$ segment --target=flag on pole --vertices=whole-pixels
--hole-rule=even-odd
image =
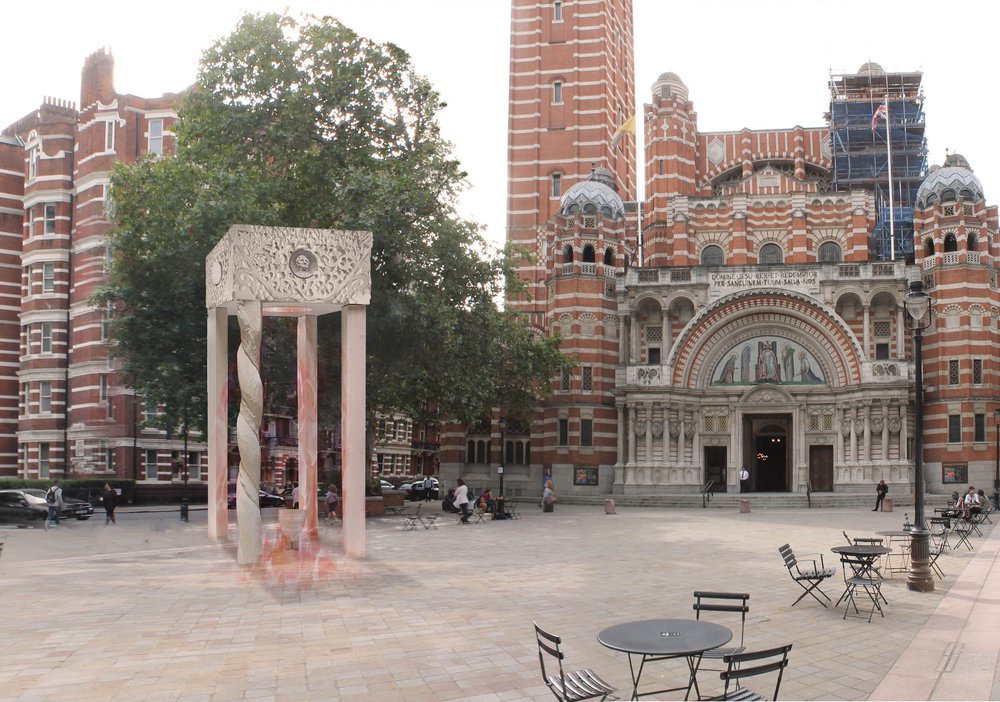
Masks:
[[[881,118],[887,118],[887,104],[888,103],[884,102],[878,106],[873,115],[871,123],[871,128],[873,132],[876,130],[878,121]]]
[[[612,139],[610,147],[613,152],[622,137],[625,133],[635,134],[635,113],[630,118],[623,123],[614,133]]]

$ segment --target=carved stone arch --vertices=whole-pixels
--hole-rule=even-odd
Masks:
[[[769,384],[748,388],[738,400],[738,404],[742,407],[750,405],[756,406],[763,404],[771,405],[776,404],[792,404],[796,402],[795,398],[786,390],[780,386]]]
[[[759,333],[780,329],[787,335],[796,329],[803,339],[810,335],[809,344],[819,344],[823,351],[814,356],[829,359],[829,367],[824,369],[826,383],[834,388],[859,383],[861,379],[861,360],[864,356],[860,343],[850,328],[840,320],[832,309],[807,296],[789,291],[773,291],[765,296],[755,289],[727,296],[700,310],[678,335],[670,353],[667,365],[674,369],[671,384],[676,387],[698,388],[712,351],[723,353],[717,346],[726,343],[726,337],[754,326]]]

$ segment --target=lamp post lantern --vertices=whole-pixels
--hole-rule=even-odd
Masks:
[[[929,327],[932,321],[931,298],[925,290],[923,280],[918,278],[909,282],[909,289],[904,301],[913,334],[914,358],[915,429],[914,434],[914,461],[915,522],[910,531],[911,539],[911,566],[907,584],[908,589],[921,592],[932,592],[935,586],[929,564],[929,533],[924,512],[923,438],[923,400],[922,339],[923,331]]]
[[[995,455],[995,474],[994,481],[993,508],[996,509],[996,505],[1000,502],[1000,409],[996,409],[994,415],[996,432]]]

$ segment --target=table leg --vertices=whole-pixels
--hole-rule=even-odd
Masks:
[[[633,688],[631,700],[639,700],[638,689],[638,685],[646,658],[645,654],[641,657],[638,671],[636,671],[633,662],[633,654],[628,654],[630,670],[630,674],[633,684]]]
[[[697,681],[697,673],[699,669],[702,658],[702,654],[698,654],[694,656],[688,656],[686,657],[689,667],[690,674],[689,683],[684,699],[688,700],[692,686],[694,687],[698,701],[701,700],[700,690]]]

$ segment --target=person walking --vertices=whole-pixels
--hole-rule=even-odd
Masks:
[[[110,523],[116,524],[115,510],[117,502],[117,492],[111,487],[109,483],[105,483],[102,495],[102,501],[106,514],[106,526]]]
[[[332,524],[337,522],[337,518],[336,511],[340,501],[339,495],[336,487],[334,484],[330,484],[325,500],[327,508],[327,522]]]
[[[294,482],[292,491],[291,495],[292,501],[292,509],[299,509],[299,502],[300,490],[298,482]]]
[[[55,480],[53,485],[49,489],[46,494],[46,500],[48,509],[48,513],[44,522],[44,527],[47,531],[51,523],[55,523],[56,527],[60,525],[60,516],[63,505],[63,494],[59,479]]]
[[[469,509],[468,488],[463,480],[460,477],[457,481],[457,486],[455,492],[454,506],[462,512],[461,523],[465,524],[469,524],[469,519],[471,515]]]
[[[881,511],[883,501],[888,491],[888,487],[883,480],[880,480],[876,488],[877,498],[875,508],[871,511]]]
[[[750,475],[748,470],[744,465],[739,472],[740,490],[741,493],[748,493],[750,485]]]
[[[424,501],[428,502],[432,501],[432,492],[434,484],[433,477],[427,476],[423,482],[424,497]]]
[[[541,501],[541,506],[544,512],[554,512],[554,506],[557,500],[554,491],[554,482],[550,479],[546,481]]]

